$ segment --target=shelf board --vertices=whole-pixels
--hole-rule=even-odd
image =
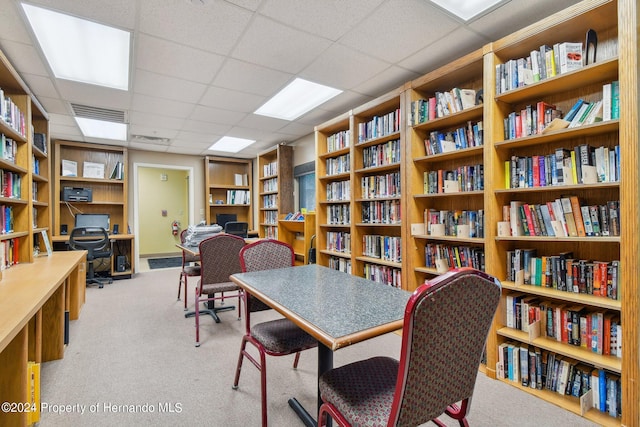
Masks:
[[[494,238],[497,241],[528,241],[551,242],[578,242],[601,243],[621,243],[621,236],[597,237],[598,236],[587,237],[569,237],[547,236],[498,236]]]
[[[494,194],[507,194],[530,193],[536,193],[541,192],[545,193],[554,192],[561,192],[559,193],[568,192],[582,191],[605,190],[611,190],[613,189],[618,190],[620,187],[620,182],[601,182],[603,183],[590,184],[552,185],[541,187],[520,188],[498,189],[494,190]]]
[[[49,206],[49,204],[48,202],[34,201],[32,202],[33,206],[38,207],[45,207]]]
[[[321,204],[342,204],[349,203],[352,201],[350,200],[326,200],[318,202]]]
[[[529,337],[528,333],[510,328],[502,327],[497,330],[498,335],[511,339],[530,344],[536,347],[569,357],[589,364],[597,367],[609,370],[616,373],[621,373],[622,359],[612,356],[603,356],[581,347],[569,345],[548,337],[539,337],[529,341]]]
[[[21,232],[16,232],[8,233],[0,235],[0,240],[6,240],[10,239],[23,237],[29,235],[29,231],[19,231]]]
[[[319,224],[320,227],[325,228],[344,228],[349,229],[351,225],[349,224]]]
[[[375,172],[379,172],[400,169],[401,164],[399,162],[395,163],[369,167],[357,169],[355,171],[356,174],[367,174]]]
[[[413,162],[417,164],[424,164],[440,162],[447,160],[469,157],[476,155],[482,155],[484,147],[482,146],[478,146],[474,147],[470,147],[457,150],[449,152],[419,157],[414,158]]]
[[[7,160],[3,159],[0,159],[0,168],[6,170],[22,174],[26,174],[27,173],[27,169]]]
[[[350,151],[350,146],[346,146],[346,147],[319,155],[318,157],[320,160],[337,157],[341,155],[348,154]]]
[[[213,204],[207,205],[210,207],[208,208],[227,207],[250,207],[250,204],[229,204],[223,203],[221,204]]]
[[[117,184],[122,185],[124,184],[124,180],[111,179],[89,178],[80,177],[60,176],[60,182],[83,182],[87,183],[106,184]]]
[[[318,177],[320,181],[334,181],[342,179],[349,179],[350,177],[350,172],[341,172],[343,173],[339,173],[330,175],[326,175],[322,177]]]
[[[609,121],[590,124],[572,128],[561,129],[547,133],[528,136],[509,140],[499,141],[494,144],[495,148],[499,150],[504,150],[560,141],[565,141],[570,138],[574,138],[587,136],[591,136],[619,131],[619,120],[615,119]]]
[[[359,227],[401,227],[402,223],[400,222],[398,223],[356,223],[355,225]]]
[[[328,250],[319,250],[320,253],[327,255],[343,258],[350,259],[351,257],[351,253],[340,252],[336,251]]]
[[[47,182],[50,180],[46,177],[41,175],[36,174],[32,174],[33,181],[40,182]]]
[[[445,193],[423,194],[413,194],[414,199],[425,198],[444,198],[453,197],[480,196],[484,195],[484,190],[476,190],[472,191],[457,192],[449,193]]]
[[[365,202],[384,201],[393,200],[401,200],[401,196],[400,195],[396,195],[394,196],[381,197],[367,198],[359,198],[355,200],[355,201],[360,203]]]
[[[400,138],[400,131],[394,132],[386,135],[374,138],[364,141],[355,144],[354,148],[362,148],[370,146],[376,145],[396,139]]]
[[[411,236],[417,239],[437,241],[444,241],[462,243],[468,243],[480,245],[484,245],[484,238],[464,238],[453,236],[441,236],[425,235],[419,234]]]
[[[23,143],[27,141],[27,138],[9,126],[4,120],[0,119],[0,133],[3,133],[6,137]]]
[[[21,204],[21,205],[29,203],[26,200],[13,198],[4,197],[0,197],[0,203],[17,204]]]
[[[621,311],[621,301],[580,293],[568,292],[546,287],[531,285],[518,285],[514,282],[510,281],[501,281],[502,289],[523,292],[560,300],[566,301],[617,311]]]
[[[413,126],[411,129],[428,132],[434,130],[438,130],[453,126],[457,124],[466,124],[467,121],[477,119],[482,120],[483,110],[483,105],[482,104],[442,117],[418,124]]]
[[[259,178],[260,181],[268,180],[269,179],[278,178],[278,174],[273,174],[275,175],[264,176]]]
[[[395,262],[381,259],[382,258],[378,258],[366,256],[356,256],[356,260],[370,263],[388,266],[395,268],[401,269],[402,267],[402,263]]]
[[[91,202],[71,201],[62,201],[61,199],[60,204],[65,204],[70,203],[84,205],[106,205],[121,206],[125,204],[125,202],[121,201],[95,201],[95,200]]]
[[[223,185],[211,184],[210,186],[209,184],[209,189],[218,189],[237,190],[250,190],[250,187],[248,186],[225,185]]]

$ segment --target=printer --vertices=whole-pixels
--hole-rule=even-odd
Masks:
[[[65,187],[63,188],[61,196],[62,201],[87,202],[92,202],[92,188]]]

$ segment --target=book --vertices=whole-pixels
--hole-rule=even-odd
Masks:
[[[559,65],[560,73],[564,73],[578,69],[583,66],[583,47],[581,42],[564,42],[559,44],[559,54],[558,54],[560,63]]]
[[[577,237],[578,233],[575,218],[573,213],[572,204],[570,198],[565,196],[560,199],[565,221],[568,231],[568,235],[571,237]]]
[[[611,96],[612,92],[612,87],[611,83],[607,83],[603,85],[602,94],[602,120],[607,121],[611,120],[611,104],[612,100]]]
[[[70,160],[62,159],[61,172],[61,176],[68,177],[77,177],[77,162]]]
[[[562,119],[570,123],[578,112],[581,107],[584,103],[585,102],[584,100],[580,98],[576,102]]]
[[[619,85],[619,81],[616,80],[611,83],[611,120],[619,119],[620,115],[620,110],[619,112],[620,107],[619,100],[620,95],[619,90],[620,90]]]

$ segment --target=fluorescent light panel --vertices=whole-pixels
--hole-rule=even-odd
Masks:
[[[466,21],[467,21],[495,5],[503,1],[504,0],[430,0],[431,2],[436,4]]]
[[[128,90],[129,83],[130,33],[122,30],[46,9],[23,3],[22,6],[44,54],[54,74],[58,78],[98,85],[121,90]]]
[[[209,146],[209,150],[222,151],[233,153],[236,153],[257,141],[246,139],[227,136],[224,136],[210,147]]]
[[[126,141],[127,137],[127,125],[123,123],[119,123],[78,117],[74,117],[84,136],[90,137]]]
[[[258,109],[255,114],[267,116],[291,121],[295,119],[341,93],[341,90],[333,88],[298,78],[293,81]]]

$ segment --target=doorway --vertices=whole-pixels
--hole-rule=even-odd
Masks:
[[[194,222],[194,199],[193,168],[181,166],[134,163],[134,208],[133,217],[135,241],[136,266],[140,266],[140,257],[157,257],[176,256],[180,253],[176,246],[179,241],[179,235],[173,235],[172,223],[177,222],[179,230]]]

